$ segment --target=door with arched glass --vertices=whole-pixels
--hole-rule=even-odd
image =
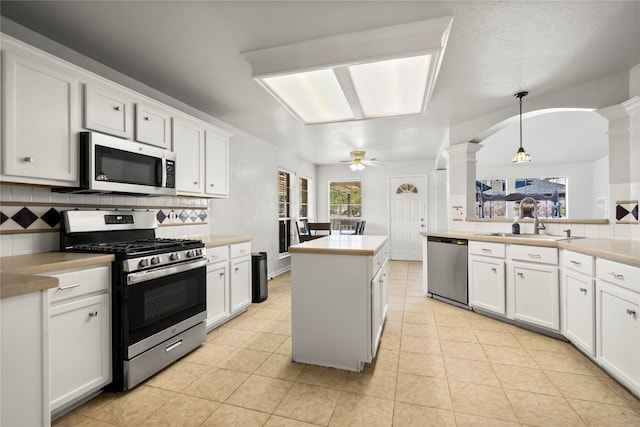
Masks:
[[[426,191],[427,185],[426,176],[410,176],[406,177],[391,177],[389,181],[390,211],[390,234],[391,260],[405,260],[418,261],[422,260],[422,244],[420,232],[426,230]]]

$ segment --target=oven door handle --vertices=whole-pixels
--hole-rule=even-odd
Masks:
[[[208,262],[207,258],[193,262],[185,263],[155,270],[151,270],[128,274],[127,277],[127,285],[132,285],[150,280],[168,276],[174,274],[180,273],[206,266]]]

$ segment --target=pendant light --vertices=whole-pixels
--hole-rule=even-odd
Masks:
[[[528,94],[527,90],[516,94],[513,96],[519,98],[520,106],[520,145],[518,151],[514,154],[512,158],[512,162],[517,163],[531,162],[531,155],[525,151],[522,145],[522,98]]]

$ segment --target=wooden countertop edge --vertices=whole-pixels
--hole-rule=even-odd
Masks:
[[[519,244],[565,249],[580,253],[640,267],[640,256],[635,256],[634,253],[640,253],[640,242],[621,240],[597,238],[583,238],[572,240],[562,240],[558,241],[550,240],[539,240],[528,238],[523,238],[492,236],[461,232],[421,232],[421,236],[427,236],[446,237],[488,242]],[[612,251],[602,247],[611,246],[611,244],[616,242],[620,246],[628,246],[629,253],[612,252]],[[586,246],[585,243],[592,243],[596,244],[599,242],[605,243],[600,247]]]
[[[248,235],[204,235],[200,236],[196,236],[194,237],[203,241],[206,247],[224,246],[225,245],[240,243],[249,242],[253,240],[253,237]]]
[[[378,250],[368,249],[336,248],[322,248],[302,247],[299,246],[295,247],[290,247],[289,250],[292,253],[319,254],[342,255],[369,256],[374,256],[377,251]]]
[[[7,298],[50,289],[58,286],[58,278],[46,276],[46,273],[110,263],[115,259],[114,254],[97,254],[62,252],[46,252],[41,253],[3,257],[0,267],[0,298]]]

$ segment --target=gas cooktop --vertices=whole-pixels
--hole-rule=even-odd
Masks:
[[[98,242],[78,244],[66,249],[81,252],[103,252],[129,256],[135,256],[150,253],[154,253],[167,252],[186,249],[202,248],[205,244],[200,240],[184,239],[152,238],[150,239],[141,239],[128,241],[110,242]]]

